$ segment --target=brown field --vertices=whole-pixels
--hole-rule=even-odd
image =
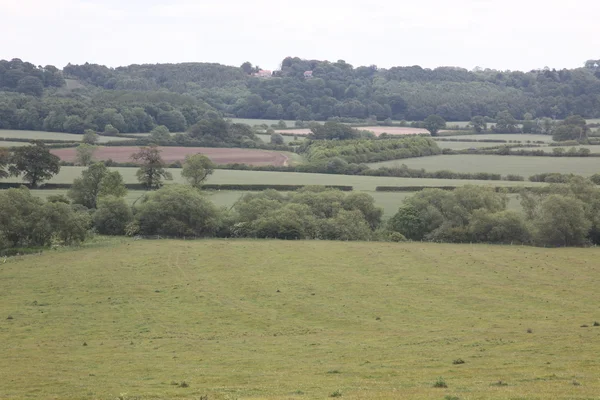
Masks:
[[[283,153],[263,150],[231,148],[180,147],[159,147],[161,151],[161,156],[165,162],[170,163],[178,161],[183,161],[186,155],[201,153],[207,156],[216,164],[240,163],[251,165],[271,165],[280,166],[288,164],[289,157]],[[112,147],[98,147],[94,154],[94,160],[106,160],[111,159],[116,162],[132,162],[131,155],[139,151],[138,147],[128,146],[118,147],[116,146]],[[76,148],[65,148],[63,149],[54,149],[50,152],[60,157],[62,161],[74,162],[76,157]]]
[[[363,130],[367,130],[372,132],[378,136],[385,132],[391,135],[423,134],[429,135],[429,132],[426,130],[421,128],[405,127],[400,127],[394,126],[390,127],[382,126],[367,126],[365,127],[355,127],[356,129]],[[284,130],[276,130],[276,132],[288,134],[307,135],[311,133],[311,130],[307,128],[302,129]]]

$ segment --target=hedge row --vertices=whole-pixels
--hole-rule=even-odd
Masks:
[[[307,185],[288,185],[266,184],[206,184],[201,187],[205,190],[220,190],[243,191],[262,191],[270,189],[278,191],[295,191],[303,188]],[[40,189],[47,190],[66,189],[70,189],[73,184],[67,183],[46,183],[37,188]],[[24,185],[23,183],[0,182],[0,189],[18,188]],[[342,191],[353,191],[353,186],[333,185],[325,185],[326,188],[335,189]],[[136,184],[125,184],[126,188],[130,190],[146,190],[144,185],[138,183]]]
[[[377,186],[375,191],[382,192],[413,192],[428,189],[455,190],[459,186]],[[518,186],[506,187],[500,186],[502,187],[494,187],[494,190],[498,192],[515,193],[519,193],[525,189],[529,191],[540,191],[544,189],[543,187],[536,187]]]

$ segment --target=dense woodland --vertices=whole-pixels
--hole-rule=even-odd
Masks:
[[[52,66],[38,67],[18,59],[0,62],[0,128],[56,131],[82,133],[87,128],[103,133],[109,125],[121,133],[148,132],[158,125],[165,125],[173,132],[182,132],[211,112],[227,117],[282,119],[301,121],[337,119],[348,120],[425,120],[428,115],[436,114],[448,121],[463,121],[478,117],[490,122],[498,119],[505,121],[545,118],[563,119],[575,114],[588,118],[600,117],[600,70],[598,61],[589,61],[578,69],[519,71],[472,70],[450,67],[427,69],[417,66],[382,69],[372,66],[355,68],[342,60],[335,62],[308,60],[288,57],[281,63],[281,69],[266,78],[251,76],[258,69],[247,63],[240,67],[203,63],[140,65],[112,68],[94,64],[68,65],[62,71]],[[304,77],[305,71],[312,71],[312,77]]]

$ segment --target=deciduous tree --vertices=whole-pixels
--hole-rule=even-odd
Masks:
[[[36,187],[40,183],[49,179],[60,171],[60,158],[52,154],[44,143],[40,141],[34,141],[31,146],[25,146],[16,148],[13,152],[10,162],[9,172],[14,176],[19,176],[23,175],[23,179],[28,182],[32,187]]]
[[[160,151],[157,146],[150,146],[146,147],[140,147],[139,151],[131,156],[132,159],[141,164],[140,168],[136,173],[139,182],[143,184],[148,189],[155,189],[161,187],[163,179],[168,180],[172,180],[172,174],[165,169],[165,164],[160,155]]]
[[[423,127],[429,131],[432,136],[437,136],[437,133],[442,129],[446,127],[446,121],[442,117],[438,115],[432,114],[427,117],[424,121]]]
[[[200,188],[202,184],[207,178],[207,177],[213,173],[215,165],[209,158],[201,154],[186,155],[181,174],[189,183],[193,187]]]

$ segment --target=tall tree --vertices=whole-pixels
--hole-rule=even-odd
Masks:
[[[49,179],[60,171],[60,158],[52,154],[44,143],[40,141],[34,141],[32,145],[28,146],[19,147],[15,149],[10,160],[9,172],[14,176],[18,176],[23,175],[23,179],[28,182],[32,187],[36,187],[40,183]]]
[[[446,121],[442,117],[438,115],[432,114],[427,117],[424,121],[424,128],[428,130],[432,136],[437,136],[437,133],[442,129],[446,127]]]
[[[83,166],[87,166],[91,164],[94,152],[96,151],[96,147],[92,145],[85,143],[81,143],[76,149],[76,164]]]
[[[215,165],[209,158],[201,154],[186,155],[181,174],[190,184],[192,186],[199,189],[206,178],[213,173]]]
[[[155,189],[161,187],[163,179],[168,180],[172,180],[172,174],[165,169],[165,164],[160,155],[161,150],[156,146],[152,145],[147,147],[140,147],[140,151],[132,155],[131,158],[136,162],[140,163],[140,168],[136,173],[139,182],[143,184],[148,189]]]
[[[97,206],[99,198],[103,196],[108,196],[123,197],[126,193],[126,189],[122,182],[122,177],[118,171],[111,172],[104,164],[99,162],[92,165],[82,172],[82,176],[75,179],[68,194],[75,204],[79,204],[94,210]]]

